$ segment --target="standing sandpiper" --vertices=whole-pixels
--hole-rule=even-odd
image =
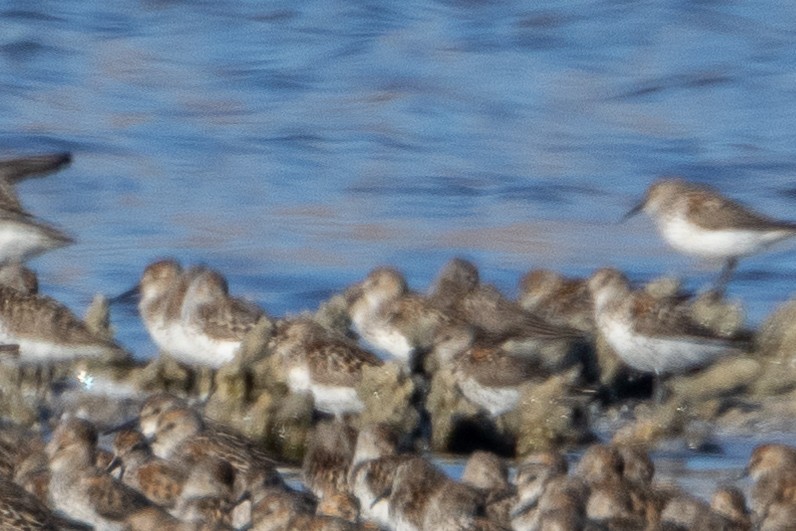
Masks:
[[[217,368],[233,359],[239,350],[245,336],[265,314],[262,310],[252,303],[230,296],[226,279],[219,273],[210,269],[202,269],[192,274],[185,292],[181,313],[183,332],[188,339],[190,349],[180,355],[186,361]]]
[[[618,356],[628,365],[640,371],[654,374],[657,378],[666,373],[681,373],[690,369],[706,365],[719,356],[739,351],[741,342],[716,336],[712,331],[701,326],[675,306],[666,306],[645,293],[632,291],[627,278],[616,269],[604,268],[594,273],[588,283],[592,296],[597,327]]]
[[[152,339],[161,350],[170,354],[180,361],[216,368],[232,360],[239,349],[245,335],[266,314],[255,305],[229,295],[227,283],[222,274],[201,266],[185,271],[175,259],[165,259],[154,262],[146,267],[137,287],[115,298],[119,300],[136,291],[140,291],[139,313]]]
[[[703,258],[723,260],[725,264],[717,284],[717,291],[721,291],[731,275],[740,257],[752,255],[762,251],[773,244],[796,235],[796,223],[773,219],[753,211],[739,203],[722,196],[719,192],[708,186],[691,183],[679,178],[657,180],[649,187],[643,200],[624,217],[629,217],[642,210],[652,217],[664,239],[678,251]]]
[[[142,320],[150,336],[159,349],[178,357],[180,352],[190,350],[189,342],[183,331],[181,323],[181,309],[187,286],[186,274],[181,265],[174,259],[164,259],[153,262],[146,267],[139,282],[135,287],[112,300],[123,300],[129,295],[139,294],[138,309]]]

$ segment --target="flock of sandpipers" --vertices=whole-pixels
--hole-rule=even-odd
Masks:
[[[426,295],[411,291],[399,270],[380,266],[341,296],[349,330],[342,334],[306,317],[274,320],[258,306],[231,295],[223,275],[205,266],[183,267],[174,259],[159,260],[147,266],[134,289],[112,300],[120,303],[135,294],[144,325],[158,348],[183,364],[218,369],[235,360],[248,333],[265,322],[273,328],[270,350],[282,368],[290,392],[311,395],[315,410],[334,419],[321,421],[311,433],[303,466],[303,490],[288,487],[277,468],[280,463],[247,438],[208,420],[181,398],[158,393],[146,399],[137,418],[116,430],[112,452],[98,447],[98,432],[90,421],[74,417],[59,420],[48,443],[24,427],[9,427],[0,433],[0,526],[4,529],[342,529],[379,528],[400,530],[447,529],[796,529],[796,449],[781,445],[762,445],[752,453],[748,470],[754,482],[750,513],[740,489],[719,488],[710,505],[671,486],[654,485],[652,463],[644,451],[618,445],[590,446],[571,473],[563,456],[553,451],[523,457],[510,481],[506,463],[488,452],[473,453],[460,480],[450,479],[426,458],[400,451],[402,435],[379,423],[356,431],[345,421],[364,409],[357,388],[364,368],[397,362],[408,375],[422,375],[430,363],[451,367],[460,394],[494,418],[517,407],[520,387],[539,369],[538,360],[505,347],[508,341],[536,344],[559,341],[581,341],[600,334],[628,367],[660,377],[702,367],[718,357],[747,348],[748,336],[720,335],[700,324],[677,305],[633,289],[623,273],[605,267],[586,280],[572,279],[541,269],[522,277],[518,301],[509,300],[493,287],[482,283],[475,265],[458,258],[447,263]],[[14,352],[14,363],[26,365],[90,358],[118,362],[131,358],[123,348],[90,328],[57,301],[39,294],[35,275],[23,265],[29,258],[73,242],[70,237],[22,209],[13,186],[22,179],[55,171],[71,161],[69,153],[0,160],[0,344]],[[679,251],[726,261],[715,291],[721,293],[739,259],[796,234],[796,224],[769,219],[719,195],[715,190],[674,178],[654,182],[641,203],[628,214],[642,210],[652,216],[664,238]]]

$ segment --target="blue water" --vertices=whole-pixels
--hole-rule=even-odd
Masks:
[[[213,265],[228,276],[233,293],[255,300],[275,316],[310,309],[382,263],[402,268],[414,289],[425,289],[443,263],[457,254],[475,260],[485,280],[513,295],[520,275],[539,265],[582,276],[605,264],[618,266],[640,281],[664,274],[683,274],[692,288],[705,285],[717,270],[668,250],[645,217],[617,223],[655,176],[674,173],[713,185],[775,217],[796,218],[796,5],[779,2],[667,2],[573,1],[304,2],[158,1],[120,2],[6,1],[0,7],[0,150],[9,153],[72,149],[76,161],[65,172],[20,186],[26,208],[72,233],[79,243],[34,260],[44,290],[82,314],[94,293],[117,294],[134,284],[148,261],[164,256]],[[750,322],[757,323],[790,295],[796,278],[796,245],[742,261],[729,293],[745,302]],[[113,316],[119,339],[140,357],[155,353],[134,311],[121,308]]]

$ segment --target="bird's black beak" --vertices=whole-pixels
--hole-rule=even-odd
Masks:
[[[131,303],[137,301],[140,296],[140,285],[136,285],[123,293],[109,299],[108,300],[108,304],[126,304]]]
[[[623,222],[637,214],[642,211],[643,208],[645,203],[642,201],[635,206],[624,215],[620,220],[620,222]]]
[[[137,416],[118,425],[109,428],[103,431],[101,435],[106,435],[118,432],[125,429],[132,429],[138,426],[139,419]]]

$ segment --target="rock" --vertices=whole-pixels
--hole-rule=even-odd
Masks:
[[[0,390],[0,415],[2,418],[23,426],[31,426],[39,420],[39,414],[35,397],[25,396],[21,393],[12,389],[4,388]]]
[[[420,421],[420,415],[414,404],[417,392],[415,384],[398,363],[390,361],[380,366],[363,366],[361,381],[355,388],[364,405],[364,409],[355,421],[355,425],[360,428],[367,425],[377,423],[387,423],[403,433],[413,433],[417,428]]]
[[[84,318],[84,322],[89,330],[98,337],[105,340],[112,341],[114,336],[110,321],[109,305],[107,299],[101,294],[96,294],[87,310]]]
[[[666,276],[651,280],[651,281],[644,285],[643,290],[653,297],[660,300],[674,298],[680,294],[682,289],[682,283],[679,278]]]
[[[510,425],[512,415],[516,415],[516,428],[512,430],[516,435],[517,444],[516,453],[520,455],[557,448],[562,445],[582,443],[593,438],[589,428],[584,399],[571,395],[572,387],[579,378],[578,369],[572,370],[553,376],[541,383],[530,383],[522,384],[520,402],[513,412],[506,415],[506,421]]]
[[[636,408],[636,417],[635,421],[617,430],[612,439],[612,443],[623,445],[640,446],[649,447],[661,439],[682,433],[686,424],[688,415],[685,408],[679,403],[671,401],[660,406],[652,407],[645,405]]]
[[[434,451],[447,452],[457,423],[464,419],[475,417],[479,412],[479,408],[467,400],[458,389],[455,379],[449,366],[439,369],[434,373],[430,384],[430,389],[426,401],[426,408],[431,418],[431,446]]]
[[[311,394],[301,394],[289,393],[280,400],[276,402],[268,429],[266,447],[280,455],[287,460],[300,463],[304,455],[306,438],[312,424],[314,406]]]
[[[195,383],[195,373],[188,367],[179,363],[167,354],[161,353],[159,356],[148,363],[143,370],[141,374],[141,384],[144,391],[166,391],[171,392],[179,396],[184,396],[192,391]]]
[[[275,324],[267,316],[263,315],[257,322],[252,329],[247,332],[242,342],[241,346],[232,363],[236,363],[242,366],[248,365],[256,362],[264,358],[269,354],[268,349],[269,343],[273,335]]]
[[[313,318],[316,322],[326,329],[337,333],[341,335],[348,335],[350,324],[350,318],[348,312],[348,305],[344,296],[338,293],[322,303]]]
[[[763,367],[762,373],[753,387],[753,393],[757,396],[765,396],[787,392],[796,389],[796,300],[792,300],[783,304],[770,314],[760,327],[757,335],[756,348],[756,355]]]
[[[745,322],[745,313],[742,304],[738,301],[729,301],[715,295],[712,291],[701,295],[690,303],[689,308],[691,316],[696,322],[708,328],[718,335],[725,337],[731,337],[741,331]]]
[[[680,402],[697,403],[708,399],[733,395],[743,392],[755,383],[762,371],[762,367],[760,362],[748,356],[731,356],[717,361],[705,369],[671,378],[668,383],[673,395],[672,400]]]

